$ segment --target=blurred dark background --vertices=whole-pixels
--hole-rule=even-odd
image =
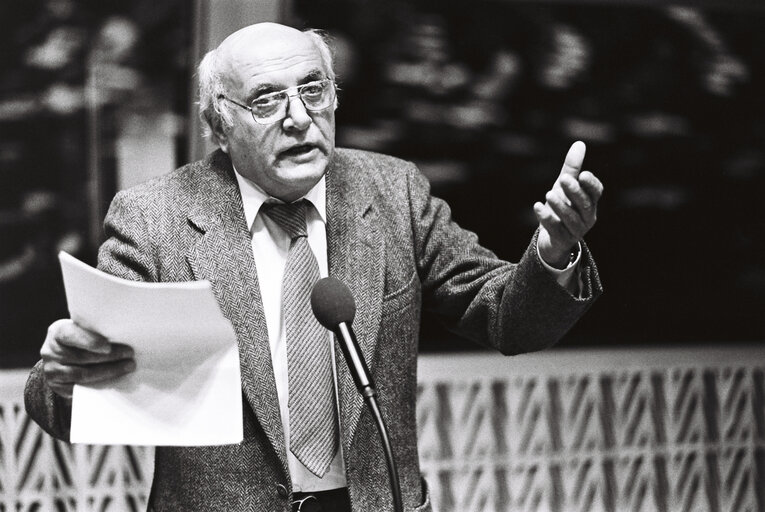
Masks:
[[[765,10],[753,2],[716,3],[698,2],[666,7],[652,2],[618,3],[475,1],[294,1],[280,7],[284,21],[297,27],[323,27],[335,38],[339,79],[338,144],[384,152],[415,161],[432,181],[434,193],[450,202],[455,218],[505,259],[518,260],[536,226],[531,207],[553,183],[570,143],[581,138],[589,145],[585,164],[606,184],[597,227],[587,236],[607,291],[563,342],[563,346],[758,343],[765,338],[765,209],[761,197],[765,191]],[[22,367],[34,363],[48,323],[67,314],[56,256],[61,248],[93,264],[100,236],[99,225],[113,192],[138,180],[147,165],[164,172],[188,160],[194,59],[192,39],[195,11],[191,3],[178,0],[116,1],[35,0],[4,3],[0,8],[0,67],[0,367]],[[477,348],[446,333],[429,317],[423,325],[423,351]]]

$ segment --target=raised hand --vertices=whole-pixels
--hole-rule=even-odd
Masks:
[[[595,224],[597,217],[597,204],[603,192],[603,185],[593,173],[581,170],[587,148],[583,142],[577,141],[569,149],[559,176],[552,187],[546,194],[544,204],[538,202],[534,204],[534,211],[540,225],[540,231],[538,239],[538,247],[541,257],[550,265],[557,268],[565,268],[568,263],[569,255],[574,247]]]
[[[112,379],[133,371],[135,367],[132,349],[127,345],[111,343],[101,336],[80,327],[73,320],[63,319],[50,324],[46,338],[40,352],[43,364],[43,373],[47,385],[57,394],[66,398],[71,398],[74,384],[92,383]]]

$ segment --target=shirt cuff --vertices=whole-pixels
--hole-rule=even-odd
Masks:
[[[574,295],[578,295],[579,286],[578,279],[574,279],[578,276],[578,265],[581,260],[582,250],[581,243],[577,243],[577,247],[576,258],[564,269],[557,269],[548,264],[541,256],[538,247],[536,249],[538,258],[542,264],[553,276],[559,285],[566,289]]]

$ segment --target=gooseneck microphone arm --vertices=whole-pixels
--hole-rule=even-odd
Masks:
[[[345,322],[340,322],[336,327],[332,329],[340,343],[341,349],[348,365],[355,384],[359,392],[364,396],[376,396],[376,388],[364,359],[352,328]]]
[[[355,384],[367,405],[374,419],[379,432],[387,465],[395,512],[403,512],[399,478],[387,429],[377,402],[377,391],[351,326],[355,313],[355,302],[349,289],[339,279],[328,277],[317,282],[311,294],[311,303],[315,316],[322,325],[334,333],[338,341]]]
[[[358,390],[362,396],[374,418],[381,440],[382,446],[386,459],[395,512],[402,512],[402,502],[399,479],[387,428],[377,403],[377,391],[360,349],[352,328],[342,321],[333,331],[340,342],[341,348]]]

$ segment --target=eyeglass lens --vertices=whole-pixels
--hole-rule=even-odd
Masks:
[[[277,120],[286,116],[290,96],[285,90],[260,96],[251,102],[251,112],[256,122],[269,122]],[[327,79],[302,85],[297,88],[297,94],[308,111],[320,111],[329,107],[334,102],[334,88],[331,80]]]

